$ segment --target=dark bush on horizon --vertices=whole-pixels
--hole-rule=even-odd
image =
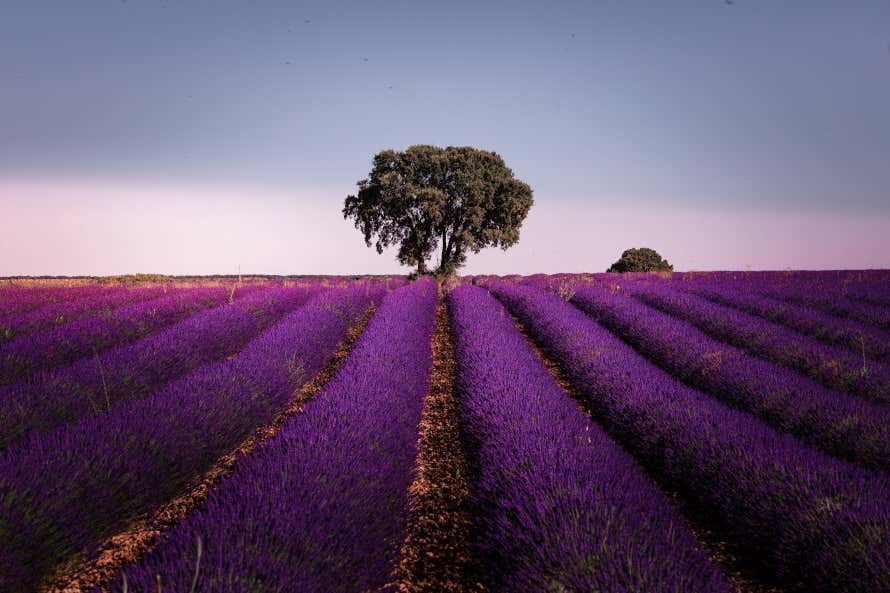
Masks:
[[[653,249],[644,247],[640,248],[633,248],[625,250],[620,257],[607,271],[620,273],[633,272],[673,272],[673,266]]]

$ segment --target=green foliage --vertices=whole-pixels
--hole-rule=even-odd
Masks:
[[[130,274],[102,277],[98,279],[98,283],[103,284],[124,284],[147,283],[166,283],[171,282],[175,279],[169,276],[161,274],[153,274],[138,273],[134,274]]]
[[[343,212],[344,218],[353,220],[369,247],[373,244],[379,254],[388,246],[398,245],[397,259],[402,265],[416,266],[418,275],[429,273],[426,262],[438,247],[439,261],[435,274],[442,276],[454,274],[465,262],[469,252],[477,253],[484,247],[495,246],[505,249],[518,242],[520,228],[533,202],[531,187],[516,178],[497,153],[466,147],[439,147],[417,144],[404,151],[384,150],[375,155],[370,176],[358,182],[359,194],[346,197]]]
[[[624,251],[619,260],[614,263],[607,271],[620,273],[631,272],[673,272],[673,267],[662,256],[652,249],[643,247],[644,248],[632,248]]]

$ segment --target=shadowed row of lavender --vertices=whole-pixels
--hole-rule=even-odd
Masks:
[[[802,583],[811,591],[884,591],[890,583],[890,550],[886,545],[890,531],[890,482],[885,474],[827,456],[789,435],[776,431],[752,415],[727,406],[711,396],[689,387],[657,367],[617,336],[556,295],[536,288],[496,281],[488,284],[557,360],[579,390],[594,418],[667,487],[677,489],[710,513],[711,517],[722,525],[722,535],[739,545],[787,584]],[[576,295],[582,303],[586,293],[580,290]]]
[[[247,459],[211,494],[206,504],[165,536],[155,550],[119,575],[111,589],[151,590],[160,583],[171,590],[224,591],[359,591],[395,590],[400,546],[407,537],[408,499],[423,399],[427,392],[436,297],[436,285],[425,279],[386,298],[336,377],[260,451]],[[557,385],[499,304],[481,288],[461,287],[450,298],[456,344],[461,420],[479,472],[474,497],[474,552],[481,566],[478,576],[487,591],[586,590],[731,591],[719,568],[708,560],[664,495],[648,480],[635,462],[590,421]]]
[[[223,304],[229,296],[229,290],[220,287],[173,291],[160,298],[137,302],[114,309],[107,313],[76,320],[57,327],[20,335],[0,346],[0,385],[27,379],[36,372],[71,362],[88,356],[95,355],[114,346],[131,342],[188,317],[201,310]],[[245,287],[231,293],[232,300],[246,294],[253,289]]]
[[[189,591],[193,577],[198,579],[197,591],[208,592],[249,591],[318,592],[382,590],[392,579],[406,527],[406,512],[423,401],[428,389],[431,364],[430,340],[433,333],[436,303],[436,284],[427,278],[392,293],[382,303],[338,373],[302,412],[292,417],[260,452],[244,460],[235,473],[213,492],[205,505],[166,536],[157,549],[123,573],[131,590],[154,590],[159,574],[165,590]],[[202,542],[200,565],[196,557],[198,541]],[[123,588],[123,575],[118,578],[114,589]]]
[[[205,310],[167,328],[135,342],[108,350],[94,357],[86,357],[69,364],[36,373],[26,380],[0,387],[0,424],[6,428],[0,436],[0,449],[7,447],[32,433],[50,430],[89,414],[96,414],[122,400],[145,395],[167,382],[183,375],[210,361],[235,354],[259,333],[280,319],[283,315],[306,302],[317,288],[277,288],[253,292],[227,306]]]
[[[676,490],[710,515],[725,537],[758,558],[779,581],[816,591],[875,591],[890,588],[887,429],[885,405],[815,380],[765,346],[730,345],[732,326],[705,304],[706,288],[730,293],[730,279],[663,287],[650,280],[592,283],[583,278],[532,278],[527,286],[492,280],[482,282],[517,316],[573,381],[589,419],[551,377],[500,304],[480,287],[458,287],[449,297],[458,365],[457,387],[462,427],[475,470],[473,549],[479,565],[478,578],[488,591],[648,590],[669,591],[730,591],[725,578],[696,541],[659,487]],[[243,459],[197,511],[163,536],[156,549],[118,575],[111,589],[152,589],[196,591],[394,590],[400,547],[405,540],[418,424],[428,381],[437,287],[426,279],[385,296],[387,286],[364,282],[330,291],[316,287],[260,291],[202,311],[145,338],[115,346],[93,358],[43,371],[0,391],[0,407],[18,430],[0,460],[0,590],[32,590],[64,560],[93,553],[103,540],[175,496],[259,426],[266,425],[304,383],[325,365],[369,303],[381,305],[334,379],[259,450]],[[645,303],[650,293],[696,305],[684,320]],[[878,309],[885,284],[871,279],[860,283]],[[861,295],[837,292],[835,297],[866,304]],[[571,291],[569,304],[546,289]],[[84,393],[102,405],[79,402]],[[43,419],[29,423],[27,408]],[[770,277],[768,290],[784,287]],[[841,323],[850,319],[820,311]]]
[[[142,381],[143,393],[118,380],[118,396],[108,408],[71,417],[53,429],[29,434],[29,438],[10,447],[0,458],[0,536],[0,590],[32,590],[60,563],[79,555],[91,556],[102,541],[177,494],[258,427],[269,423],[300,387],[322,368],[368,305],[378,301],[388,288],[383,283],[358,283],[344,288],[283,288],[262,292],[225,307],[198,314],[171,335],[150,337],[135,343],[136,351],[123,358],[110,358],[107,366],[127,377],[143,376],[142,372],[129,374],[134,360],[151,365],[156,382]],[[178,374],[182,377],[163,387],[163,379]],[[163,340],[149,348],[139,344],[156,338]],[[203,342],[220,343],[208,349]]]
[[[72,321],[109,312],[119,307],[129,304],[160,297],[168,293],[168,289],[163,286],[151,286],[142,288],[124,288],[106,289],[94,292],[86,291],[82,298],[65,299],[32,309],[28,308],[23,310],[11,303],[0,302],[0,344],[20,336],[61,326]]]
[[[11,316],[29,312],[40,308],[65,302],[69,302],[103,294],[107,294],[121,290],[119,286],[111,287],[99,284],[86,284],[88,285],[36,286],[12,286],[0,288],[0,319],[5,319]]]
[[[583,415],[552,379],[499,306],[478,288],[456,288],[450,298],[456,345],[462,426],[476,465],[473,548],[480,567],[478,578],[488,590],[723,591],[731,588],[686,529],[682,519],[624,451]],[[676,381],[577,309],[541,291],[497,283],[492,288],[551,350],[578,385],[593,416],[667,488],[678,489],[716,518],[725,537],[762,559],[765,568],[787,583],[803,583],[813,591],[880,591],[890,577],[886,549],[888,483],[885,476],[823,455],[807,445]],[[379,415],[344,411],[336,431],[314,407],[311,403],[300,420],[299,448],[290,441],[232,478],[203,513],[170,534],[156,551],[127,573],[128,582],[151,587],[159,576],[176,587],[186,587],[197,574],[200,591],[247,590],[269,583],[283,583],[279,590],[347,590],[350,582],[376,588],[394,579],[395,547],[405,536],[401,507],[382,503],[390,518],[381,531],[379,515],[353,506],[354,499],[385,501],[404,495],[409,462],[400,453],[372,445],[384,430]],[[419,410],[408,404],[420,397],[416,391],[387,401],[386,419],[399,425],[407,413],[412,419],[400,445],[413,448]],[[358,449],[382,452],[368,462],[373,475],[385,475],[389,488],[379,491],[363,465],[349,462]],[[379,345],[376,364],[354,363],[375,382],[381,369],[393,375],[386,353],[391,346]],[[347,403],[329,400],[329,406],[341,410],[354,396],[331,391]],[[203,541],[204,569],[196,564],[196,544]],[[328,444],[329,451],[317,451],[316,439]],[[377,329],[368,328],[367,340],[376,340]]]
[[[488,591],[589,591],[730,592],[730,585],[692,537],[679,513],[626,452],[590,420],[557,384],[498,301],[481,288],[462,285],[450,294],[458,369],[457,388],[461,404],[461,423],[475,454],[479,474],[473,498],[479,534],[475,552],[484,566],[480,578]]]

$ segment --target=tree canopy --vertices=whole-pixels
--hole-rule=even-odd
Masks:
[[[347,196],[343,210],[344,218],[353,220],[369,247],[373,245],[380,254],[386,247],[398,245],[397,259],[401,264],[416,267],[418,274],[428,273],[427,261],[438,248],[439,260],[436,273],[442,275],[452,274],[465,263],[468,253],[477,253],[484,247],[494,246],[506,249],[518,241],[520,228],[533,202],[531,187],[516,178],[497,153],[468,147],[440,147],[416,144],[403,151],[385,150],[375,155],[369,177],[358,182],[358,194]]]
[[[642,247],[644,248],[633,248],[625,250],[620,257],[606,272],[668,272],[673,271],[673,266],[653,249]]]

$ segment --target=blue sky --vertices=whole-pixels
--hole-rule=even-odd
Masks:
[[[890,220],[890,2],[719,0],[564,2],[322,2],[81,0],[77,2],[5,0],[0,6],[0,182],[81,185],[114,183],[129,201],[147,186],[221,188],[250,196],[255,209],[289,197],[338,212],[342,199],[368,171],[372,155],[381,148],[404,148],[412,144],[471,145],[497,151],[535,191],[535,210],[573,206],[590,215],[616,208],[646,212],[758,213],[764,221],[778,217]],[[23,198],[8,190],[0,194],[9,213],[21,212]],[[864,256],[837,265],[890,265]],[[757,265],[780,268],[804,263],[777,259]],[[49,273],[54,263],[48,258],[30,272]],[[726,267],[735,261],[700,261],[703,267]],[[4,261],[0,273],[17,267]],[[235,226],[216,231],[237,234]]]

